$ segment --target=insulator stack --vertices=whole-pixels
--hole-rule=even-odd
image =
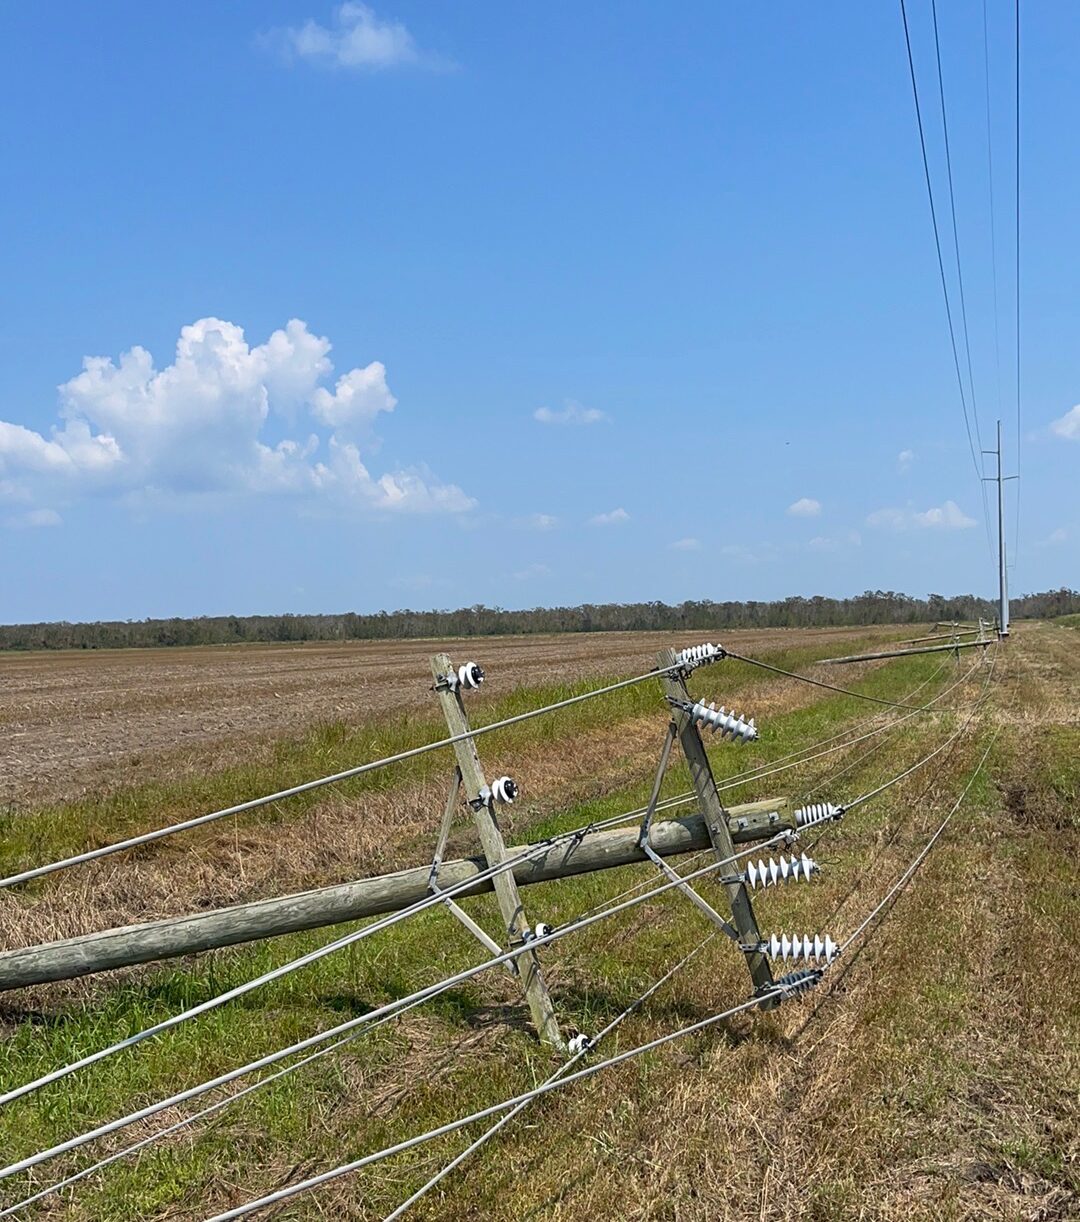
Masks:
[[[687,669],[691,670],[714,661],[720,660],[726,655],[723,648],[712,643],[705,643],[681,649],[676,656],[678,662]]]
[[[517,784],[508,775],[496,779],[491,786],[491,791],[495,799],[501,803],[512,804],[518,795],[519,791]]]
[[[813,969],[797,971],[776,979],[774,983],[776,988],[784,991],[786,997],[793,997],[807,992],[818,984],[821,978],[821,971]]]
[[[819,935],[794,935],[790,937],[786,934],[779,936],[773,935],[761,945],[761,951],[771,958],[779,958],[785,961],[806,961],[823,960],[827,964],[831,963],[839,952],[839,946],[827,935],[823,938]]]
[[[787,881],[809,881],[810,877],[821,868],[803,852],[800,858],[782,856],[777,859],[771,858],[749,862],[743,876],[743,881],[753,889],[768,887]]]
[[[466,662],[446,677],[447,684],[453,692],[460,688],[468,690],[479,688],[484,680],[484,672],[477,662]]]
[[[709,728],[714,733],[719,732],[722,737],[729,737],[734,741],[743,742],[757,739],[758,733],[754,719],[745,720],[741,715],[728,711],[722,706],[717,710],[715,703],[706,704],[700,701],[693,704],[684,704],[680,706],[690,715],[692,721],[701,728]]]
[[[819,823],[838,820],[844,815],[844,808],[828,802],[812,803],[793,812],[797,827],[807,827]]]

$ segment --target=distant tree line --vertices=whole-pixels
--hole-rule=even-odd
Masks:
[[[250,643],[407,639],[548,633],[660,630],[682,631],[923,623],[938,620],[995,618],[995,603],[972,595],[947,597],[933,593],[923,600],[891,591],[868,591],[854,598],[792,597],[776,601],[689,601],[676,605],[654,602],[508,610],[478,605],[463,609],[310,615],[228,616],[83,623],[63,622],[0,626],[0,650],[125,648]],[[1012,618],[1047,618],[1080,612],[1080,592],[1064,588],[1010,600]]]

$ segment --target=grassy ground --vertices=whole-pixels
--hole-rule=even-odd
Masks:
[[[966,803],[886,922],[833,968],[818,991],[771,1014],[748,1014],[538,1102],[410,1214],[418,1219],[1073,1218],[1080,1212],[1077,1153],[1080,1040],[1076,852],[1080,844],[1080,655],[1074,633],[1053,625],[1022,625],[995,665],[988,703],[954,748],[832,829],[813,852],[826,868],[812,886],[769,891],[755,902],[766,931],[849,933],[887,890],[956,798],[996,727],[1003,730]],[[488,973],[88,1182],[28,1214],[81,1219],[194,1219],[531,1087],[559,1062],[532,1040],[510,977]],[[246,818],[237,829],[209,828],[119,866],[93,867],[88,883],[66,874],[2,902],[0,920],[8,945],[102,923],[317,882],[422,859],[432,842],[447,761],[439,755],[347,786],[343,793]],[[12,1106],[0,1116],[0,1148],[12,1160],[479,961],[478,946],[445,914],[424,915]],[[523,779],[528,795],[507,836],[516,842],[624,810],[643,801],[665,719],[652,684],[480,741],[483,758]],[[209,776],[189,775],[23,815],[5,827],[3,871],[435,736],[433,719],[318,728]],[[326,931],[5,1001],[0,1084],[11,1087],[327,941]],[[543,959],[563,1024],[594,1032],[710,932],[686,901],[670,894],[547,949]],[[695,675],[696,690],[745,703],[765,729],[761,742],[744,751],[720,744],[710,751],[718,780],[875,715],[867,704],[726,663]],[[849,799],[913,763],[965,721],[987,678],[983,667],[942,701],[942,711],[778,777],[732,791],[731,802],[779,793]],[[724,1009],[747,996],[745,969],[719,938],[623,1026],[595,1059]],[[476,1134],[474,1130],[431,1144],[294,1202],[279,1217],[381,1218]],[[652,875],[641,866],[528,889],[530,916],[562,923]],[[972,664],[931,655],[851,672],[841,680],[889,699],[936,694]],[[484,719],[516,711],[567,689],[519,689],[489,706]],[[83,1153],[39,1168],[37,1184],[90,1162]],[[475,918],[496,931],[495,905],[485,896],[468,903]],[[769,656],[781,666],[806,667],[814,649]],[[666,793],[687,788],[684,769],[673,767]],[[17,1200],[31,1184],[22,1178],[0,1200]]]

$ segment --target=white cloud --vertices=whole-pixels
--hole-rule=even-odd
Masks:
[[[534,513],[520,520],[520,524],[529,529],[544,532],[554,529],[558,523],[558,518],[552,515],[544,513]]]
[[[591,525],[600,526],[618,525],[626,522],[630,519],[630,515],[623,508],[619,507],[609,512],[597,514],[589,520]]]
[[[536,409],[533,414],[533,418],[542,424],[555,425],[576,425],[583,426],[610,422],[610,415],[598,409],[587,408],[569,399],[562,410],[557,411],[545,406]]]
[[[807,547],[811,550],[819,552],[826,552],[837,551],[839,544],[835,538],[822,536],[816,536],[808,542]]]
[[[385,366],[377,360],[362,368],[354,369],[338,379],[333,393],[321,386],[313,392],[311,402],[313,412],[322,422],[337,429],[358,425],[366,426],[371,424],[380,412],[392,412],[397,402],[387,386]]]
[[[1080,404],[1074,406],[1061,417],[1051,423],[1050,428],[1055,435],[1070,440],[1080,440]]]
[[[964,513],[954,501],[948,499],[941,507],[932,507],[924,511],[915,511],[911,509],[883,508],[868,515],[865,522],[868,526],[878,528],[887,528],[898,531],[914,528],[925,528],[943,530],[953,530],[970,528],[976,525],[976,521]]]
[[[696,551],[700,549],[700,543],[698,539],[690,537],[686,537],[672,542],[669,546],[669,549],[683,551]]]
[[[910,468],[913,462],[915,455],[913,450],[909,449],[900,451],[897,457],[897,468],[900,473],[906,473]]]
[[[523,581],[550,576],[551,570],[547,565],[540,563],[533,563],[521,570],[514,572],[513,576],[516,580]]]
[[[813,498],[803,497],[791,504],[786,511],[788,515],[798,517],[815,517],[820,515],[822,508],[821,503]]]
[[[53,509],[36,509],[13,515],[6,519],[6,524],[13,527],[22,528],[43,528],[60,526],[63,518]]]
[[[149,352],[136,345],[115,362],[105,357],[85,357],[82,373],[60,386],[60,416],[47,437],[15,423],[0,421],[0,499],[41,507],[74,501],[91,495],[151,499],[205,495],[298,495],[379,510],[457,513],[475,504],[457,485],[443,484],[421,465],[374,476],[362,461],[356,433],[369,433],[374,417],[395,407],[380,361],[345,373],[332,392],[320,383],[332,373],[329,340],[311,333],[303,321],[293,320],[262,344],[250,347],[239,325],[206,317],[181,329],[174,362],[158,371]],[[279,435],[306,414],[309,420],[300,440]],[[328,436],[317,432],[319,425],[329,426]]]
[[[1056,546],[1067,541],[1068,535],[1064,528],[1059,527],[1054,529],[1043,539],[1037,541],[1036,546],[1041,548],[1044,547]]]
[[[853,547],[860,546],[862,541],[859,532],[852,530],[840,537],[826,536],[819,535],[811,538],[807,544],[808,549],[815,552],[837,552],[846,544]]]
[[[963,512],[954,501],[948,500],[940,507],[933,507],[925,511],[914,513],[915,524],[920,527],[952,529],[964,529],[976,526],[976,520]]]
[[[756,550],[741,544],[731,544],[723,545],[720,549],[721,555],[731,560],[754,565],[760,563],[768,563],[774,561],[778,555],[777,550],[773,544],[766,542],[759,545]]]
[[[407,28],[400,22],[380,19],[369,5],[351,0],[342,4],[334,11],[332,23],[328,28],[311,19],[298,27],[288,27],[274,31],[267,40],[279,48],[287,58],[299,58],[323,67],[362,70],[379,70],[404,65],[434,62],[432,57],[421,54]]]

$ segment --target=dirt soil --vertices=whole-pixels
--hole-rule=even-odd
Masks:
[[[154,759],[156,774],[166,770],[169,755],[182,752],[190,767],[194,750],[200,766],[215,768],[228,761],[237,744],[288,736],[320,721],[350,721],[379,712],[399,712],[411,700],[422,713],[435,712],[428,697],[430,654],[445,647],[454,657],[476,656],[492,677],[513,668],[513,685],[569,682],[595,676],[629,674],[649,668],[659,648],[706,639],[709,634],[652,632],[494,637],[461,641],[429,640],[22,653],[0,653],[0,805],[28,806],[81,796],[90,789],[111,788],[129,779],[131,767]],[[895,637],[895,627],[750,630],[712,634],[733,649],[745,653],[878,635]]]

